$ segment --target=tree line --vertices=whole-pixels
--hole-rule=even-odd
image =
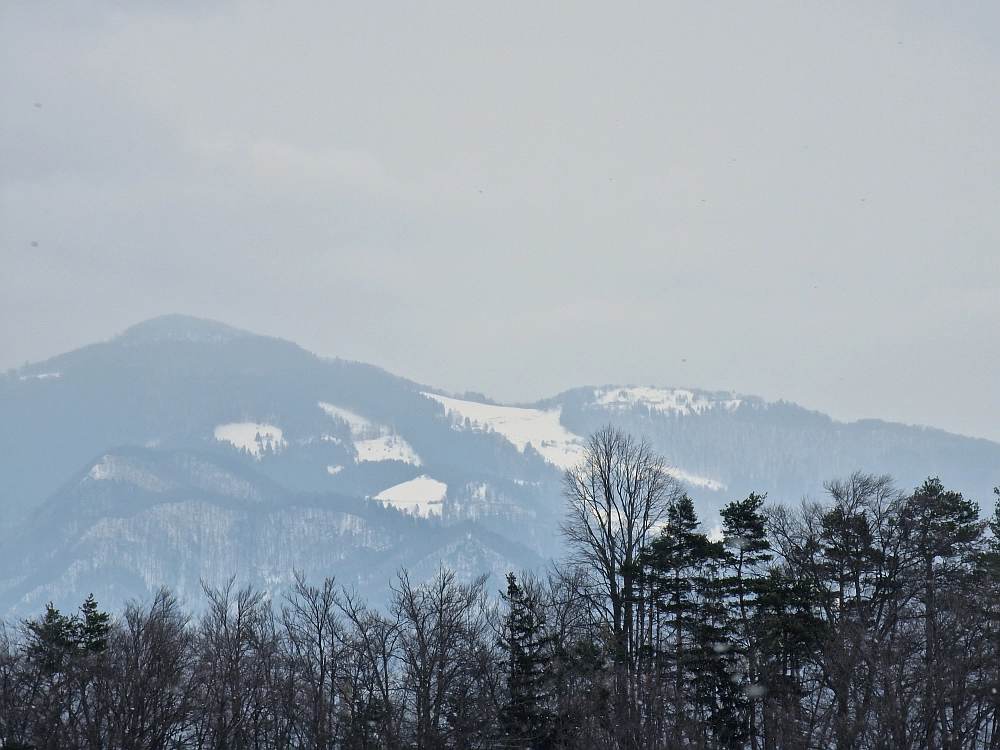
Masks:
[[[302,575],[280,601],[248,587],[206,588],[207,606],[197,619],[186,613],[167,589],[110,616],[90,596],[73,615],[48,606],[42,615],[0,627],[0,736],[3,748],[432,749],[440,748],[601,749],[705,748],[1000,749],[1000,506],[991,521],[981,521],[978,506],[933,478],[911,492],[901,492],[888,477],[859,474],[827,483],[825,498],[792,506],[769,504],[757,493],[722,509],[720,534],[706,534],[684,489],[648,444],[610,426],[591,436],[582,461],[565,476],[567,558],[544,572],[511,574],[496,597],[483,576],[466,583],[444,568],[430,581],[414,583],[404,570],[397,575],[387,607],[374,607],[331,579],[313,585]]]

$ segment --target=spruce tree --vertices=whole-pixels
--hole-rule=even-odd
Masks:
[[[661,532],[642,557],[643,577],[650,595],[650,630],[658,633],[653,671],[661,680],[672,725],[670,732],[675,743],[708,742],[707,730],[711,730],[715,742],[720,748],[740,741],[732,709],[738,698],[734,680],[735,671],[730,665],[732,658],[728,648],[719,648],[728,638],[727,616],[719,595],[718,564],[722,557],[722,543],[710,541],[699,529],[700,524],[691,499],[684,495],[670,504]]]
[[[508,607],[501,644],[507,654],[507,702],[502,714],[503,731],[511,748],[548,748],[551,744],[553,716],[548,700],[551,659],[549,652],[550,641],[545,632],[545,619],[536,594],[527,592],[519,585],[514,572],[507,575],[507,590],[501,597]]]
[[[753,630],[758,608],[758,599],[767,581],[768,571],[767,567],[773,558],[771,546],[766,534],[766,519],[761,510],[766,494],[751,493],[746,499],[729,503],[721,512],[723,524],[724,564],[725,572],[721,584],[728,610],[732,642],[727,644],[741,659],[745,676],[744,695],[750,699],[743,714],[741,734],[749,736],[753,750],[759,746],[757,727],[758,714],[754,700],[763,697],[766,688],[761,682],[758,634]]]
[[[108,643],[108,636],[111,630],[110,615],[98,609],[98,605],[92,593],[91,593],[80,607],[80,616],[77,621],[76,628],[79,648],[88,653],[100,653],[106,650]]]
[[[923,671],[924,697],[922,715],[922,740],[928,747],[947,744],[954,729],[954,721],[948,718],[947,695],[951,689],[947,676],[955,665],[950,664],[948,645],[956,640],[949,632],[943,616],[949,608],[948,601],[956,592],[968,588],[971,562],[976,555],[976,547],[985,529],[979,521],[979,507],[958,492],[946,490],[938,477],[928,479],[907,498],[902,512],[904,529],[917,565],[917,584],[923,611]]]

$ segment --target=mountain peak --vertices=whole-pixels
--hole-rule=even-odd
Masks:
[[[200,343],[215,342],[224,342],[255,335],[248,332],[223,323],[181,314],[169,314],[147,320],[130,327],[114,339],[126,345],[146,344],[166,340],[174,340]]]

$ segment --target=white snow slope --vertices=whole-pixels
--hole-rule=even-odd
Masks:
[[[282,434],[282,430],[276,426],[251,422],[243,422],[216,426],[214,436],[216,440],[228,442],[239,448],[245,449],[258,459],[264,451],[280,451],[286,444]]]
[[[374,499],[380,501],[385,502],[399,509],[412,514],[425,517],[433,515],[442,515],[442,509],[443,501],[447,493],[447,485],[426,475],[395,485],[380,492]]]
[[[581,459],[584,440],[565,429],[560,422],[560,409],[546,411],[528,408],[501,406],[461,400],[428,393],[422,393],[427,397],[437,401],[443,405],[447,413],[456,417],[459,423],[469,418],[471,428],[497,432],[523,452],[529,443],[549,462],[562,469],[569,468]],[[456,429],[462,429],[461,424],[456,424]]]
[[[643,405],[655,411],[666,412],[673,412],[684,415],[706,411],[720,406],[731,411],[736,409],[742,401],[736,398],[713,400],[688,390],[680,389],[660,389],[653,387],[625,387],[619,388],[596,389],[594,392],[595,404],[613,408],[630,408],[637,405]]]
[[[329,415],[347,422],[350,428],[352,441],[357,452],[356,462],[397,460],[419,467],[423,463],[413,448],[401,437],[392,433],[389,427],[377,424],[357,414],[325,402],[319,402],[319,406]]]
[[[464,421],[468,419],[470,428],[497,432],[523,452],[529,443],[550,463],[562,469],[570,468],[579,462],[583,454],[585,439],[567,430],[560,422],[561,409],[544,410],[520,407],[502,406],[462,400],[424,392],[424,396],[441,403],[455,422],[455,429],[464,429]],[[626,408],[642,402],[659,411],[673,410],[682,413],[699,412],[720,403],[697,397],[691,391],[646,388],[595,390],[596,403],[603,406]],[[724,489],[725,485],[719,481],[689,473],[672,467],[670,473],[688,484],[715,491]],[[721,402],[725,408],[734,409],[738,401]]]

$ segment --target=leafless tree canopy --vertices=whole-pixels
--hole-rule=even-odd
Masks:
[[[646,440],[639,440],[618,428],[607,426],[590,436],[581,462],[564,474],[564,494],[567,504],[567,516],[561,527],[569,547],[570,561],[592,571],[600,582],[609,610],[612,633],[625,638],[629,627],[629,617],[637,583],[637,565],[641,552],[649,543],[653,534],[665,521],[669,507],[682,493],[681,483],[667,471],[663,458],[654,451]]]

